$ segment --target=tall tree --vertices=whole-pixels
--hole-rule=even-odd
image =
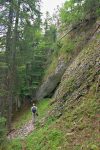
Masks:
[[[37,19],[38,26],[40,26],[40,9],[39,11],[40,1],[38,0],[31,1],[26,0],[22,1],[23,0],[11,0],[5,1],[1,0],[1,4],[2,10],[1,9],[2,15],[2,19],[0,20],[2,23],[3,28],[5,29],[3,34],[3,38],[6,34],[6,41],[5,46],[6,64],[7,68],[6,69],[7,73],[6,74],[6,95],[7,101],[6,99],[7,105],[7,123],[9,131],[11,127],[12,112],[13,110],[13,105],[15,102],[15,100],[19,93],[18,93],[17,89],[19,85],[17,85],[18,81],[17,78],[18,80],[17,74],[19,73],[17,68],[21,65],[21,63],[17,64],[17,62],[19,59],[20,42],[24,42],[20,40],[23,39],[24,27],[29,21],[31,25],[32,24],[35,24],[35,20]],[[6,22],[4,19],[6,16]],[[35,41],[33,39],[32,43]],[[20,61],[21,59],[22,55],[21,57],[20,55]],[[27,40],[29,38],[28,36]],[[27,48],[30,48],[30,45],[29,47]],[[6,31],[7,29],[7,33]],[[32,48],[30,49],[32,50]],[[32,47],[32,45],[31,46]]]
[[[7,106],[8,110],[7,115],[7,121],[8,119],[7,124],[9,130],[11,129],[11,125],[12,113],[12,108],[13,92],[13,85],[12,76],[13,78],[12,73],[12,68],[13,70],[12,65],[12,51],[11,47],[12,43],[11,44],[12,38],[12,33],[13,17],[13,11],[14,13],[13,4],[13,0],[11,0],[9,3],[9,10],[8,23],[8,27],[6,39],[6,61],[8,69],[7,72],[7,80],[6,78],[7,82]]]

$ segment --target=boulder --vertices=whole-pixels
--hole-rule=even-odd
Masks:
[[[57,67],[56,68],[54,73],[47,78],[47,79],[40,87],[37,91],[36,94],[36,99],[39,100],[40,100],[46,97],[49,97],[51,94],[56,88],[60,81],[62,76],[64,73],[66,68],[66,64],[63,60],[59,60],[58,63]]]

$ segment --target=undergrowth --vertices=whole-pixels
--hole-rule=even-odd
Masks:
[[[20,140],[21,139],[16,139],[12,140],[8,150],[21,150],[23,149],[23,145],[25,146],[26,150],[82,150],[80,149],[87,150],[99,150],[99,133],[99,111],[100,109],[99,104],[98,93],[96,96],[94,88],[95,86],[93,85],[88,94],[81,98],[77,101],[71,103],[66,107],[62,117],[58,118],[53,118],[50,116],[48,116],[50,109],[54,106],[50,106],[50,101],[46,100],[41,102],[38,106],[39,110],[39,117],[36,124],[36,129],[29,135],[24,139]],[[47,116],[49,117],[45,118]]]

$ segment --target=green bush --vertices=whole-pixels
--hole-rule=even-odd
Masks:
[[[5,122],[6,124],[6,119],[2,117],[0,117],[0,148],[3,149],[5,147],[7,139],[6,141],[6,129]]]

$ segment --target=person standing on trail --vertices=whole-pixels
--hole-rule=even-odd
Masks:
[[[37,114],[37,107],[35,105],[34,103],[31,109],[32,113],[32,122],[35,123],[35,119]]]

